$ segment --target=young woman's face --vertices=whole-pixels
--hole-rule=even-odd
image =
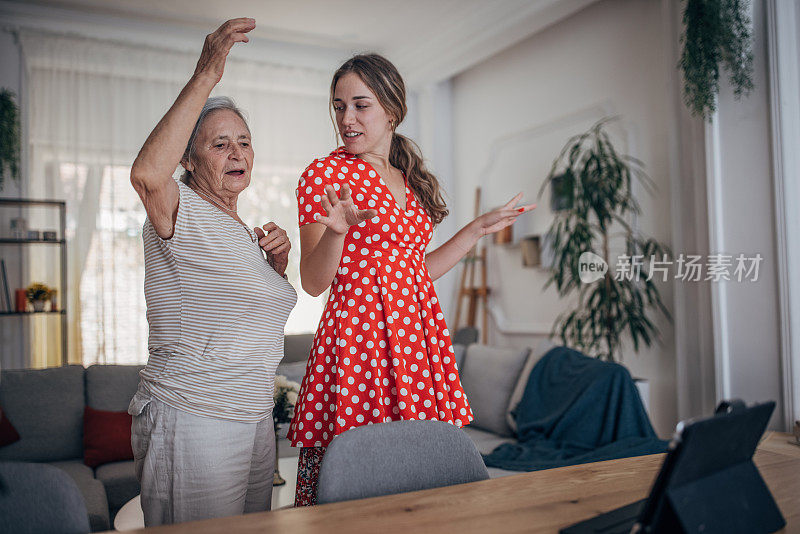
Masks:
[[[198,132],[191,161],[184,165],[193,175],[193,179],[203,183],[215,193],[224,196],[239,193],[249,185],[254,155],[249,132],[245,123],[236,113],[230,110],[220,110],[209,113]]]
[[[386,112],[372,92],[357,74],[351,72],[341,77],[336,84],[334,92],[333,105],[335,113],[337,127],[346,150],[352,154],[375,153],[388,152],[393,132],[391,122],[393,118]]]

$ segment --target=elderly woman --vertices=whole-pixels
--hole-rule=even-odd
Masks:
[[[148,364],[142,372],[139,388],[128,409],[133,418],[132,443],[146,526],[165,524],[269,510],[275,457],[275,440],[272,420],[274,372],[283,354],[283,331],[288,315],[296,301],[296,293],[284,276],[290,245],[286,233],[271,222],[251,231],[237,214],[237,197],[250,183],[254,155],[249,129],[241,113],[228,98],[207,98],[223,74],[226,56],[235,42],[248,42],[246,34],[256,26],[253,19],[233,19],[208,36],[193,76],[144,144],[132,167],[131,180],[148,213],[143,230],[145,257],[145,291],[150,331]],[[178,163],[186,170],[180,184],[171,178]]]

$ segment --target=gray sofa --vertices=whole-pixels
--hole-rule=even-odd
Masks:
[[[0,448],[0,461],[46,462],[63,470],[75,481],[84,497],[92,531],[106,530],[112,527],[114,517],[121,507],[140,492],[132,460],[107,463],[93,469],[83,463],[83,420],[85,406],[100,410],[118,412],[125,412],[138,386],[138,374],[143,366],[116,365],[92,365],[87,368],[77,365],[37,370],[5,370],[0,373],[0,406],[21,437],[19,441]],[[285,348],[286,362],[281,364],[278,373],[283,374],[283,366],[307,359],[313,336],[309,335],[286,336]],[[287,441],[281,453],[292,454]]]
[[[125,411],[138,385],[138,373],[142,366],[111,365],[93,365],[87,368],[72,365],[64,367],[39,370],[4,370],[0,375],[0,406],[21,436],[20,441],[0,448],[0,461],[47,462],[63,470],[73,478],[84,496],[92,530],[105,530],[111,527],[115,514],[129,500],[140,492],[132,461],[111,462],[91,469],[83,463],[83,415],[85,406],[104,411]],[[510,411],[520,400],[531,368],[552,345],[544,341],[534,351],[496,348],[480,345],[456,346],[456,360],[476,420],[464,430],[481,452],[488,453],[500,443],[513,441],[515,430]],[[276,372],[299,382],[304,374],[313,334],[286,336],[284,359]],[[291,447],[285,436],[287,424],[279,435],[278,449],[280,456],[296,456],[299,449]],[[515,472],[489,468],[490,477],[509,475]]]
[[[98,410],[122,412],[126,410],[138,384],[138,372],[142,366],[108,365],[93,365],[87,368],[76,365],[37,370],[5,370],[0,377],[0,405],[22,439],[0,449],[0,461],[46,462],[63,470],[76,482],[85,500],[92,531],[109,530],[113,517],[122,505],[139,493],[139,485],[136,479],[132,460],[102,464],[94,469],[83,464],[83,419],[85,405]]]

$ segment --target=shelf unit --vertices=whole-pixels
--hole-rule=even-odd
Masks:
[[[66,223],[66,205],[65,201],[49,200],[34,200],[14,198],[0,198],[0,211],[8,208],[19,207],[22,211],[29,208],[44,207],[58,210],[59,227],[57,240],[33,239],[0,238],[0,246],[53,246],[59,248],[60,274],[59,299],[61,309],[56,311],[28,311],[24,312],[8,311],[0,312],[0,317],[17,316],[60,316],[61,356],[61,365],[68,365],[67,345],[67,316],[65,308],[67,301],[67,245],[65,237]],[[0,290],[6,290],[0,286]],[[5,303],[5,295],[2,299]],[[11,286],[8,291],[12,291]],[[9,294],[9,298],[14,296]]]

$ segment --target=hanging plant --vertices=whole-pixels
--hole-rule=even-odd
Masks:
[[[20,132],[19,109],[14,100],[14,93],[4,87],[0,92],[0,189],[3,188],[6,173],[16,181],[19,177],[20,147]]]
[[[683,16],[684,31],[681,37],[683,48],[679,64],[684,80],[684,101],[692,114],[708,118],[716,109],[721,65],[727,71],[737,99],[749,94],[753,87],[753,68],[752,35],[748,0],[686,0]]]
[[[654,239],[643,236],[628,223],[629,215],[639,213],[640,209],[631,189],[632,181],[637,180],[649,189],[654,188],[640,161],[617,151],[603,127],[609,121],[605,118],[586,132],[570,139],[554,162],[540,193],[549,185],[555,189],[562,210],[555,212],[548,236],[554,258],[546,287],[553,284],[561,297],[577,294],[578,306],[556,318],[551,335],[560,337],[564,344],[600,358],[612,361],[619,358],[621,339],[629,335],[635,352],[642,344],[648,346],[660,336],[653,319],[653,312],[659,312],[671,321],[671,316],[663,303],[654,279],[649,276],[651,257],[660,260],[670,255],[668,247]],[[610,254],[619,244],[623,246],[627,257],[646,259],[639,267],[638,276],[616,276]],[[586,252],[591,253],[607,267],[590,282],[582,279],[581,273]],[[568,176],[569,187],[562,187],[564,176]]]

